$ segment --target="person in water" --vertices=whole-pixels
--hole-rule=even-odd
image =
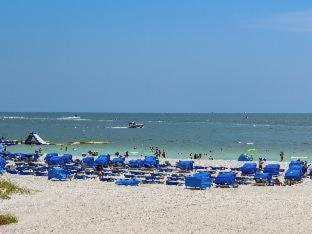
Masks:
[[[283,150],[280,154],[280,161],[282,162],[284,159],[284,154]]]
[[[162,156],[164,158],[166,158],[166,154],[164,150],[163,149]]]

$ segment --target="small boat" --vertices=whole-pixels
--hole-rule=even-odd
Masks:
[[[132,122],[129,122],[128,128],[143,128],[144,126],[144,124]]]
[[[81,118],[77,115],[73,115],[75,116],[71,116],[58,118],[56,119],[60,120],[80,120]]]

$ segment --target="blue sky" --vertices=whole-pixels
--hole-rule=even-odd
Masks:
[[[213,1],[201,0],[193,1],[173,0],[129,1],[123,0],[83,1],[1,0],[0,5],[0,80],[2,101],[0,107],[0,111],[56,111],[127,112],[312,112],[311,100],[312,72],[312,1],[279,0],[273,1],[223,0]]]

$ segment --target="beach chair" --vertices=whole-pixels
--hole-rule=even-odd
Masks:
[[[102,155],[98,156],[96,160],[94,162],[94,166],[97,166],[108,167],[110,163],[110,155],[108,154],[106,155]]]
[[[178,161],[177,166],[176,164],[176,168],[180,169],[180,171],[178,172],[183,172],[181,173],[192,171],[194,168],[193,163],[194,165],[194,161],[180,161],[182,160]]]
[[[7,151],[4,151],[0,152],[0,159],[1,157],[4,158],[6,160],[13,160],[15,157],[15,155]]]
[[[253,179],[249,177],[241,176],[240,177],[236,177],[236,183],[239,185],[247,185],[252,183]]]
[[[280,172],[280,165],[278,164],[269,164],[265,166],[263,170],[264,173],[269,173],[274,176],[278,176]]]
[[[83,167],[93,167],[95,163],[94,157],[90,156],[88,156],[83,158],[82,157],[81,164]]]
[[[264,173],[259,172],[255,173],[254,179],[255,181],[255,185],[259,186],[272,185],[272,174],[270,173]]]
[[[104,177],[99,177],[100,181],[107,182],[113,182],[117,180],[115,177],[111,176],[102,176]]]
[[[6,167],[5,170],[7,173],[12,174],[18,174],[18,172],[15,167],[8,166],[10,167]]]
[[[131,169],[136,169],[144,167],[144,160],[138,159],[134,160],[130,160],[128,163],[128,167],[133,168]]]
[[[152,156],[145,156],[144,163],[144,167],[152,169],[154,168],[158,168],[159,162],[159,161],[155,155],[150,155]]]
[[[57,168],[57,167],[55,168],[50,168],[48,171],[48,180],[58,180],[63,181],[61,180],[66,180],[70,179],[70,175],[69,171],[62,168]]]
[[[254,175],[256,173],[257,169],[257,164],[255,163],[246,163],[242,166],[241,171],[242,175]]]
[[[185,177],[185,187],[187,188],[191,188],[204,189],[209,188],[212,186],[212,182],[211,175],[209,172],[200,172],[196,173],[194,175],[188,176]]]
[[[44,160],[47,164],[49,164],[50,158],[55,157],[53,156],[58,156],[58,153],[48,153],[48,155],[47,153],[45,157]]]
[[[236,188],[237,186],[237,184],[235,180],[236,178],[236,174],[233,172],[220,172],[215,179],[214,182],[215,183],[217,187],[231,187]]]
[[[215,171],[218,170],[226,170],[229,168],[222,166],[210,166],[211,169]]]
[[[301,181],[303,176],[302,168],[299,166],[300,167],[294,166],[293,166],[287,170],[285,174],[284,178],[286,181],[286,185],[288,180],[289,181],[291,182],[289,184],[297,183]]]
[[[34,172],[35,174],[35,176],[48,176],[48,171],[46,170],[38,170]]]
[[[3,169],[4,169],[7,163],[6,160],[2,157],[0,157],[0,168]]]
[[[74,175],[74,179],[80,180],[84,180],[88,178],[87,177],[85,174],[78,173]]]
[[[168,180],[164,183],[167,185],[172,186],[179,186],[183,185],[183,183],[179,181],[176,181]]]
[[[125,165],[125,157],[116,157],[118,158],[113,158],[112,161],[112,166],[116,168],[123,168]]]
[[[116,181],[115,184],[117,185],[132,186],[138,186],[140,183],[140,181],[134,178],[130,178],[132,179],[121,179]]]

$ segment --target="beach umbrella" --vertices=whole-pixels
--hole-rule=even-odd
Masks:
[[[4,148],[2,144],[0,144],[0,150],[3,150]]]

